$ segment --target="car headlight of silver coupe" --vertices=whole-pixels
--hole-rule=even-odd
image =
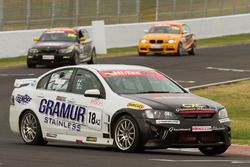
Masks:
[[[30,48],[28,52],[32,54],[35,54],[39,52],[39,50],[35,48]]]
[[[59,50],[59,53],[70,53],[74,50],[74,46],[70,46],[70,47],[62,49]]]

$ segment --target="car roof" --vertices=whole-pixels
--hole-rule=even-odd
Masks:
[[[184,24],[183,23],[173,22],[162,22],[164,23],[159,23],[154,25],[153,27],[157,27],[166,26],[176,26],[180,27]]]
[[[88,69],[93,69],[97,71],[101,71],[116,70],[154,70],[154,69],[147,67],[135,65],[131,65],[117,64],[96,64],[92,65],[78,65],[73,67],[78,67]]]
[[[77,33],[77,30],[76,30],[72,28],[53,28],[45,30],[45,34],[47,32],[55,32],[60,31],[70,33]]]

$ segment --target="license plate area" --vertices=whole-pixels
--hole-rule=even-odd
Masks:
[[[151,44],[150,47],[152,49],[161,49],[162,45],[160,44]]]
[[[42,58],[44,60],[54,60],[55,58],[55,56],[53,55],[43,55]]]
[[[192,132],[211,132],[212,131],[212,127],[210,126],[192,126]]]

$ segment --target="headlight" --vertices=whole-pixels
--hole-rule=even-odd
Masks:
[[[160,110],[145,110],[145,114],[147,118],[156,119],[167,119],[165,120],[177,119],[176,115],[172,112]]]
[[[219,114],[219,119],[228,118],[228,114],[226,109],[224,108],[220,110],[219,109],[218,116]]]
[[[139,42],[143,43],[147,43],[149,41],[145,39],[143,39]]]
[[[74,46],[70,46],[70,47],[63,49],[61,49],[60,48],[59,53],[70,53],[74,50]]]
[[[176,43],[176,40],[171,39],[167,41],[168,43],[173,44],[171,43]]]
[[[30,48],[28,52],[34,54],[38,53],[39,51],[39,50],[34,48]]]

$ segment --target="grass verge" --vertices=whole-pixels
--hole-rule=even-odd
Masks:
[[[224,46],[241,44],[245,44],[250,43],[250,34],[241,34],[239,35],[235,35],[220,37],[212,38],[197,40],[198,48],[204,48],[215,47]],[[135,46],[132,47],[116,48],[114,48],[108,49],[108,54],[102,55],[104,54],[99,54],[98,57],[99,58],[113,57],[124,56],[135,54],[137,54],[137,47]],[[21,57],[7,58],[1,58],[0,61],[0,68],[6,68],[10,67],[21,66],[25,65],[26,61],[26,57],[24,56],[19,56]]]
[[[244,81],[237,83],[233,84],[225,85],[210,87],[205,89],[197,90],[193,91],[192,93],[214,100],[220,103],[226,107],[230,118],[231,119],[232,137],[232,143],[237,144],[250,145],[250,93],[249,95],[250,89],[250,81]]]

